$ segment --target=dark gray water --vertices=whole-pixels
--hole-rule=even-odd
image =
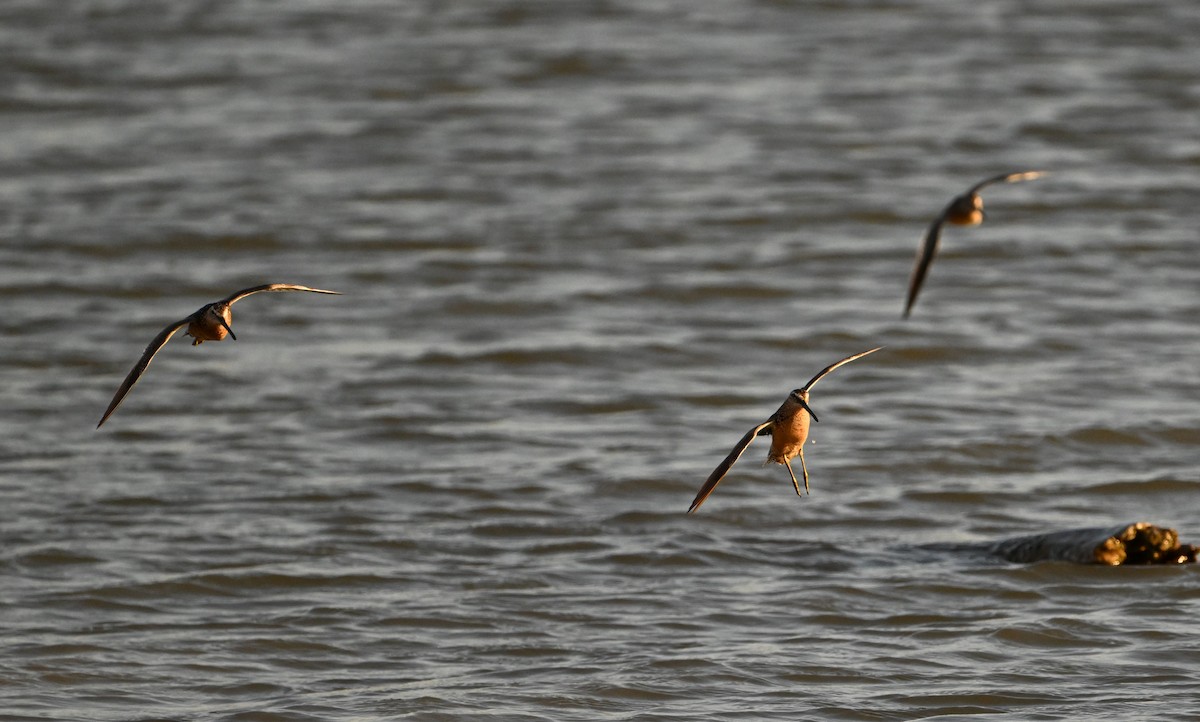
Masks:
[[[948,548],[1012,535],[1146,519],[1200,536],[1197,195],[1200,185],[1200,4],[1162,0],[830,2],[148,2],[0,3],[0,327],[0,720],[636,720],[1179,719],[1200,717],[1197,570],[1009,564]],[[812,395],[820,419],[806,448],[813,494],[800,500],[759,441],[696,516],[683,514],[697,489],[734,442],[825,364],[885,343],[888,349],[836,371]],[[233,320],[239,340],[193,347],[177,336],[102,430],[93,427],[143,346],[163,325],[237,289],[273,280],[337,289],[344,297],[270,293],[239,302]],[[985,225],[950,229],[911,320],[899,320],[912,257],[929,221],[952,196],[986,175],[1030,168],[1050,171],[1038,181],[988,188]]]

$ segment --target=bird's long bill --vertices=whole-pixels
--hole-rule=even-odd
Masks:
[[[236,341],[237,339],[232,329],[229,325],[225,320],[221,314],[216,314],[217,317],[221,325],[225,328],[232,340]]]
[[[798,401],[803,408],[807,411],[812,418],[815,423],[820,421],[815,413],[804,399],[798,395],[794,397]]]

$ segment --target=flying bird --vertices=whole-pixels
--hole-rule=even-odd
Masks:
[[[341,295],[339,292],[312,288],[300,285],[276,283],[252,287],[237,292],[222,300],[208,304],[186,317],[168,325],[153,338],[137,362],[121,384],[96,428],[100,428],[116,409],[149,365],[156,354],[175,333],[186,326],[186,334],[193,337],[192,345],[197,345],[205,341],[221,341],[227,336],[236,341],[236,336],[231,327],[231,306],[239,300],[260,292],[303,291],[325,294]]]
[[[952,200],[931,224],[918,251],[915,265],[910,278],[904,318],[908,318],[927,273],[939,246],[942,227],[945,223],[968,226],[981,224],[985,217],[982,198],[978,194],[987,185],[1001,182],[1008,183],[1036,179],[1043,175],[1043,171],[1027,171],[999,175],[983,180]]]
[[[801,460],[805,491],[809,491],[809,479],[802,448],[808,436],[810,416],[813,422],[820,421],[809,405],[810,389],[826,375],[845,364],[879,350],[884,347],[877,347],[872,349],[847,357],[825,368],[813,377],[804,387],[792,391],[779,408],[768,420],[750,429],[710,475],[696,496],[687,513],[693,513],[699,508],[757,436],[770,435],[772,440],[766,461],[786,465],[796,492],[800,496],[799,485],[789,461],[798,456]]]

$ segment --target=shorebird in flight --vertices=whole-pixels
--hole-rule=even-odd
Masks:
[[[931,224],[918,251],[916,262],[910,278],[904,318],[908,318],[927,273],[939,246],[942,227],[946,223],[969,226],[981,224],[985,218],[982,199],[978,193],[988,185],[1001,182],[1008,183],[1035,179],[1043,175],[1043,171],[1027,171],[999,175],[983,180],[952,200]]]
[[[884,348],[878,347],[845,358],[825,368],[813,377],[804,387],[792,391],[779,408],[768,420],[750,429],[710,475],[696,496],[687,513],[693,513],[699,508],[757,436],[770,435],[772,439],[767,461],[786,465],[796,492],[800,496],[799,485],[789,461],[798,456],[801,460],[805,491],[809,491],[809,479],[804,458],[803,447],[807,439],[809,428],[809,417],[814,422],[820,421],[809,406],[810,389],[826,375],[845,364]]]
[[[175,333],[186,326],[186,334],[193,337],[192,345],[197,345],[205,341],[221,341],[227,336],[236,341],[236,337],[231,328],[231,305],[242,299],[259,292],[300,291],[339,295],[336,291],[318,289],[300,285],[276,283],[252,287],[237,292],[222,300],[208,304],[186,317],[167,326],[154,337],[132,369],[121,384],[96,428],[100,428],[116,409],[149,365],[156,354]]]

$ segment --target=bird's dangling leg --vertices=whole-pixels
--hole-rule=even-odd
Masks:
[[[802,449],[798,455],[801,461],[802,467],[803,476],[805,484],[804,483],[806,493],[810,493],[809,488],[809,478],[803,453]]]
[[[790,464],[790,463],[786,458],[782,461],[787,468],[791,477],[794,487],[798,496],[801,496],[801,494],[798,482]],[[807,476],[806,478],[806,489],[807,487]]]

